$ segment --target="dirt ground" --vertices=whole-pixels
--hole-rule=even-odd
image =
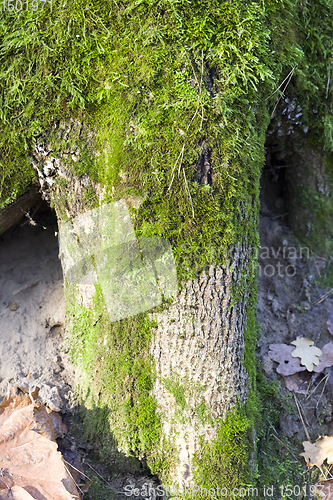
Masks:
[[[306,248],[300,249],[300,244],[290,232],[284,202],[272,182],[270,173],[266,171],[263,177],[262,207],[259,226],[261,242],[259,257],[258,302],[257,317],[262,330],[257,345],[257,355],[267,379],[281,381],[280,396],[282,401],[286,400],[287,411],[281,413],[278,425],[273,426],[272,433],[288,447],[293,460],[300,460],[303,472],[307,470],[304,459],[297,456],[303,451],[302,442],[309,438],[314,442],[320,435],[333,435],[332,405],[333,397],[333,383],[332,368],[326,368],[322,373],[312,374],[305,371],[296,374],[287,381],[289,389],[285,386],[285,379],[276,372],[277,363],[268,356],[270,344],[289,343],[301,335],[314,341],[316,346],[321,348],[333,339],[327,328],[328,315],[333,312],[333,295],[323,281],[328,267],[328,260],[314,255]],[[32,226],[26,218],[19,225],[0,236],[0,399],[4,397],[10,385],[26,392],[38,385],[41,389],[40,396],[47,405],[61,413],[67,423],[71,423],[69,416],[76,414],[74,393],[75,387],[74,372],[64,349],[65,309],[63,278],[58,252],[56,216],[43,204],[33,217],[37,225]],[[66,459],[80,458],[86,474],[93,479],[92,489],[84,497],[93,499],[130,498],[121,493],[126,483],[141,489],[144,484],[157,484],[155,479],[144,474],[140,476],[128,474],[114,476],[92,457],[91,446],[82,443],[69,429],[69,435],[58,443]],[[329,471],[322,470],[326,479],[330,479]]]
[[[72,405],[73,372],[65,354],[62,352],[65,320],[65,307],[62,271],[58,255],[57,228],[55,219],[51,212],[43,207],[37,215],[38,225],[34,226],[30,225],[27,218],[17,226],[3,234],[0,239],[0,398],[5,395],[9,385],[15,385],[23,391],[28,391],[38,385],[41,389],[40,395],[43,400],[58,410],[64,405],[64,410]]]
[[[257,345],[257,356],[267,380],[280,382],[279,398],[281,404],[279,421],[274,427],[269,423],[270,434],[280,442],[280,447],[290,458],[291,462],[298,463],[298,471],[293,478],[293,484],[305,484],[313,481],[312,471],[320,472],[316,467],[308,468],[303,457],[298,456],[304,451],[302,442],[309,441],[313,443],[321,436],[333,436],[332,406],[333,398],[333,367],[327,367],[320,373],[304,371],[285,377],[275,372],[279,364],[268,356],[269,346],[273,344],[289,344],[300,336],[312,340],[315,346],[322,349],[324,345],[333,342],[333,336],[329,333],[327,323],[328,317],[333,311],[333,289],[328,287],[328,272],[330,260],[314,254],[310,249],[300,243],[288,228],[288,214],[283,197],[279,196],[284,187],[278,186],[276,173],[265,169],[262,177],[261,210],[259,227],[260,239],[257,317],[261,330]],[[302,492],[289,497],[279,494],[272,498],[313,498],[307,484],[306,494]],[[330,481],[333,477],[324,464],[321,469],[321,478],[328,481],[324,483],[333,490]],[[257,452],[265,454],[265,444],[261,443]],[[325,496],[326,500],[333,498],[333,496]]]

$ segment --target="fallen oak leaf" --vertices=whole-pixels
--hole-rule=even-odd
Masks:
[[[333,436],[330,437],[327,436],[320,438],[314,443],[307,441],[302,443],[305,451],[299,455],[304,457],[307,463],[307,466],[310,467],[315,466],[320,467],[326,459],[329,465],[333,463]]]
[[[301,364],[304,365],[309,372],[312,372],[314,365],[319,365],[319,357],[322,353],[322,351],[314,345],[314,341],[300,336],[295,340],[290,343],[297,347],[291,352],[291,356],[295,358],[297,357],[301,359]]]
[[[299,357],[293,358],[290,353],[294,350],[294,347],[286,344],[271,344],[269,347],[270,351],[268,352],[268,356],[274,361],[278,362],[279,364],[276,370],[280,375],[287,376],[292,375],[298,372],[304,371],[306,368],[301,365]]]
[[[292,374],[294,375],[284,376],[285,385],[288,390],[299,394],[306,394],[307,392],[307,388],[301,388],[304,387],[304,382],[299,378],[298,374]]]
[[[36,500],[66,500],[81,499],[74,482],[66,470],[61,454],[57,449],[57,445],[55,441],[51,422],[44,405],[35,401],[29,396],[16,396],[11,393],[0,406],[0,467],[6,472],[0,478],[0,488],[9,490],[16,486],[21,487]]]
[[[319,357],[319,363],[318,365],[314,367],[313,371],[319,373],[325,369],[325,368],[330,367],[333,365],[333,342],[329,342],[322,347],[322,353]]]
[[[62,438],[67,434],[68,430],[66,424],[63,422],[61,417],[58,412],[53,411],[49,411],[49,409],[47,409],[48,415],[52,423],[55,439],[60,438]]]

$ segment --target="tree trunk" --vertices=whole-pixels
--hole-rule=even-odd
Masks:
[[[183,289],[177,296],[174,304],[163,313],[157,314],[158,324],[151,347],[156,369],[156,377],[154,393],[162,415],[163,430],[168,440],[174,441],[179,461],[171,473],[175,484],[193,484],[194,476],[192,457],[203,446],[217,439],[217,421],[225,418],[230,410],[238,403],[247,402],[249,385],[249,375],[244,366],[244,354],[245,344],[244,333],[246,325],[248,298],[247,293],[233,305],[231,294],[231,284],[239,279],[242,272],[246,272],[248,263],[248,249],[238,247],[229,266],[211,266],[207,272],[203,271],[199,278],[183,284]],[[207,421],[201,419],[196,407],[200,402],[204,403],[212,419]],[[177,402],[177,387],[182,389],[184,398],[181,418],[179,418],[179,394]],[[199,440],[204,437],[204,445]]]
[[[78,386],[86,406],[91,409],[102,404],[110,407],[109,419],[114,449],[108,450],[115,467],[126,467],[120,453],[131,454],[146,459],[151,468],[167,485],[194,486],[200,477],[203,484],[208,484],[211,478],[201,473],[206,465],[205,450],[214,443],[221,443],[220,433],[230,425],[236,427],[223,445],[231,445],[233,440],[238,440],[239,451],[252,442],[242,467],[247,468],[248,474],[253,462],[252,416],[246,412],[254,370],[253,352],[248,348],[247,362],[250,369],[245,368],[245,334],[247,330],[248,343],[253,344],[255,333],[252,319],[254,300],[249,301],[250,290],[255,295],[254,281],[253,254],[249,241],[245,240],[234,247],[218,248],[213,241],[206,241],[196,252],[203,255],[215,253],[215,259],[201,269],[190,279],[182,279],[174,296],[155,310],[148,310],[139,316],[150,320],[151,334],[145,346],[146,354],[141,371],[150,367],[150,388],[140,396],[154,402],[146,415],[132,422],[133,429],[138,435],[148,432],[149,421],[138,423],[142,418],[153,419],[156,429],[154,439],[140,438],[143,443],[119,429],[122,410],[114,408],[109,396],[123,405],[124,397],[135,409],[137,402],[132,399],[140,397],[137,386],[113,387],[119,394],[98,394],[107,383],[100,381],[107,376],[100,365],[105,353],[97,359],[92,355],[90,369],[77,359],[86,357],[88,349],[98,350],[102,340],[107,345],[109,335],[116,335],[117,324],[131,333],[131,321],[136,321],[135,317],[113,322],[103,309],[95,306],[96,284],[66,282],[70,338],[77,344],[80,328],[90,329],[94,338],[90,346],[85,339],[80,347],[73,348],[73,354],[76,358]],[[86,193],[93,189],[95,204],[102,201],[104,195],[98,184],[85,176],[77,178],[66,164],[66,152],[48,159],[56,148],[46,138],[40,139],[33,158],[34,168],[38,171],[44,193],[54,205],[58,215],[60,235],[68,220],[73,220],[76,232],[80,220],[85,232],[89,232],[89,209],[85,204]],[[223,450],[216,452],[215,461],[227,464],[224,479],[220,473],[215,482],[228,482],[227,471],[235,467],[238,451]],[[86,133],[79,122],[72,122],[67,128],[70,138],[78,129],[81,140],[86,140]],[[142,198],[124,197],[130,210],[135,204],[140,211]],[[77,316],[88,310],[85,325],[78,322]],[[235,470],[231,474],[236,486],[239,479],[239,471]],[[124,378],[133,378],[132,368],[128,369]],[[134,339],[129,338],[120,346],[120,350]],[[118,366],[113,366],[111,370],[123,369],[121,359]],[[67,266],[61,253],[65,279]],[[60,123],[58,138],[66,127]],[[136,375],[131,384],[140,384]],[[74,148],[79,159],[81,154],[80,149]],[[141,357],[142,353],[134,351],[133,356]],[[119,344],[112,354],[119,352]],[[80,218],[85,212],[88,218]],[[46,184],[51,186],[46,193]],[[239,430],[235,422],[241,423]],[[148,443],[154,449],[147,449]],[[248,325],[248,314],[251,318]],[[232,418],[232,410],[236,412]]]

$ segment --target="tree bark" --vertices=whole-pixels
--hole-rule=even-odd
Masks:
[[[151,349],[155,361],[156,375],[154,394],[163,415],[163,427],[165,434],[171,441],[175,441],[179,461],[172,472],[172,476],[177,484],[193,484],[193,473],[192,456],[200,448],[200,437],[203,436],[206,444],[217,438],[217,423],[203,423],[195,413],[195,407],[201,397],[209,410],[210,416],[217,421],[224,418],[237,403],[243,403],[248,399],[249,377],[244,365],[245,331],[246,325],[248,298],[247,292],[237,303],[233,304],[231,294],[231,284],[239,279],[242,273],[247,271],[249,261],[247,248],[241,245],[235,250],[230,266],[210,267],[208,272],[203,271],[198,280],[192,280],[185,284],[176,298],[175,303],[163,313],[157,315],[158,323]],[[189,388],[186,395],[187,404],[183,414],[184,422],[177,419],[177,403],[165,386],[163,380],[177,377],[177,382]]]

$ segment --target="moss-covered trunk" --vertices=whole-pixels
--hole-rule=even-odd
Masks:
[[[252,185],[240,198],[240,229],[234,230],[227,239],[215,221],[224,217],[220,202],[222,192],[216,171],[209,169],[210,184],[201,184],[200,168],[206,153],[204,146],[193,168],[193,180],[197,175],[196,190],[192,191],[193,215],[185,197],[187,189],[176,176],[174,191],[169,194],[170,177],[158,182],[165,196],[152,201],[140,184],[134,195],[124,193],[123,183],[126,173],[122,175],[118,188],[130,212],[137,238],[158,235],[158,224],[162,219],[167,229],[161,234],[173,243],[172,250],[177,265],[178,285],[172,297],[157,307],[114,321],[110,316],[101,285],[66,279],[68,315],[68,344],[76,364],[78,380],[77,391],[86,407],[87,434],[97,438],[97,445],[103,455],[118,469],[128,467],[122,455],[130,455],[145,459],[153,472],[158,474],[165,484],[177,486],[200,484],[207,488],[236,486],[245,480],[250,481],[254,462],[253,420],[256,414],[254,345],[256,340],[254,313],[256,295],[254,249],[257,244],[256,226],[258,203],[259,168]],[[102,207],[105,194],[98,183],[86,176],[78,177],[66,163],[70,154],[81,160],[83,145],[90,134],[78,120],[55,126],[52,134],[40,138],[32,160],[45,193],[57,210],[60,232],[71,221],[81,243],[83,232],[89,234],[91,207]],[[65,137],[72,146],[70,151],[64,150],[61,140]],[[183,225],[184,236],[175,236]],[[112,191],[114,199],[119,199],[115,187]],[[91,154],[98,157],[98,151],[91,147]],[[217,158],[217,154],[212,147],[209,153]],[[237,206],[224,209],[238,212]],[[148,231],[141,229],[150,222]],[[209,469],[214,462],[214,475]],[[249,201],[248,193],[254,193]],[[66,252],[60,252],[64,260]]]
[[[102,283],[66,281],[68,320],[68,344],[77,368],[78,391],[85,406],[86,436],[94,439],[97,447],[107,460],[124,468],[123,455],[144,459],[165,484],[196,484],[206,488],[236,487],[255,481],[255,421],[259,408],[255,385],[256,299],[255,251],[258,246],[259,180],[264,158],[265,135],[276,96],[268,98],[294,66],[288,89],[294,92],[303,110],[316,107],[326,126],[324,135],[322,121],[313,122],[309,113],[304,113],[302,126],[313,129],[328,152],[333,151],[331,86],[323,83],[331,63],[332,43],[331,2],[268,1],[132,2],[92,2],[91,6],[77,0],[48,16],[46,10],[34,13],[7,12],[0,25],[3,42],[1,51],[2,73],[1,148],[3,160],[0,183],[2,207],[26,189],[35,171],[45,198],[56,208],[60,229],[71,220],[76,228],[80,215],[108,204],[125,203],[138,242],[148,238],[162,238],[170,243],[177,271],[178,291],[156,307],[112,321]]]

